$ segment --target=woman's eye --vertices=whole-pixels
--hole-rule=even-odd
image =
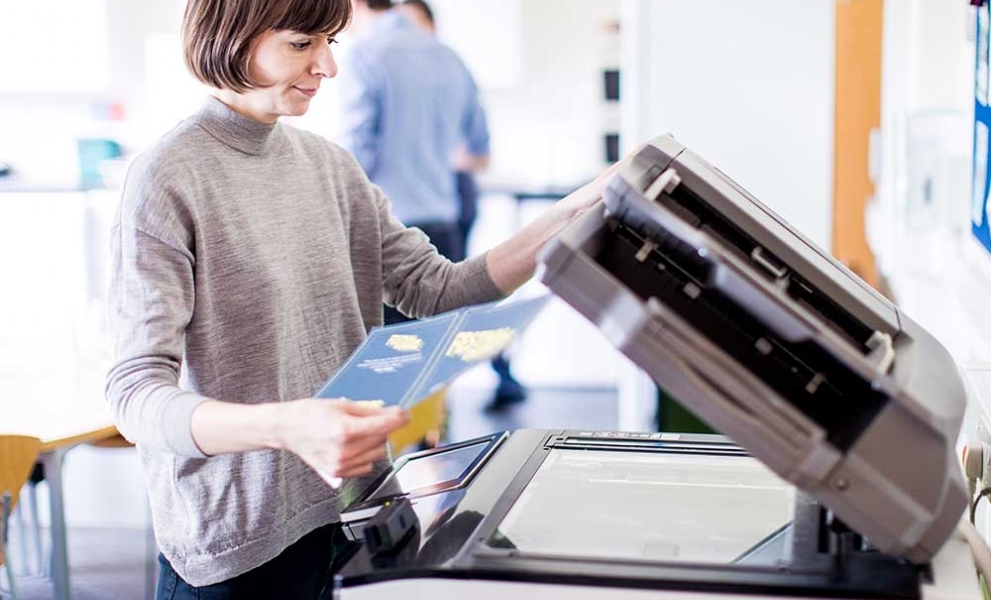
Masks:
[[[290,44],[294,49],[299,51],[304,50],[311,45],[311,41],[302,41],[298,42],[290,42]]]
[[[328,37],[327,40],[328,45],[334,44],[338,42],[337,41],[336,39],[332,37]]]

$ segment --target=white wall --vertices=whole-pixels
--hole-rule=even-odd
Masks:
[[[875,142],[874,156],[877,197],[869,211],[868,237],[883,274],[897,269],[898,255],[892,251],[897,245],[897,240],[913,228],[929,228],[939,223],[958,228],[968,227],[969,214],[969,177],[974,104],[974,8],[953,0],[906,0],[885,3],[884,20],[881,131]],[[920,187],[929,176],[935,178],[935,202],[927,207],[919,206]]]
[[[991,361],[991,315],[986,311],[991,299],[991,258],[969,233],[971,151],[974,110],[974,10],[969,4],[950,0],[909,0],[885,3],[882,96],[882,124],[878,146],[877,197],[868,212],[868,238],[901,310],[935,334],[959,363]],[[928,203],[919,202],[920,188],[928,182],[932,193]]]
[[[438,37],[457,51],[472,72],[477,84],[483,89],[513,88],[520,85],[524,69],[524,0],[503,0],[494,11],[492,5],[478,0],[431,0]]]
[[[835,23],[834,0],[714,0],[703,2],[696,0],[622,0],[622,136],[626,153],[639,141],[670,133],[737,182],[820,246],[830,249],[832,226],[832,197]],[[648,420],[655,401],[654,385],[642,371],[626,363],[619,370],[621,425],[637,429]]]
[[[638,41],[625,40],[624,72],[630,61],[639,65],[641,78],[637,89],[623,90],[641,103],[624,114],[624,130],[643,139],[669,132],[728,175],[821,246],[830,248],[831,230],[834,87],[834,0],[715,0],[704,2],[693,0],[624,0],[623,31],[640,36]]]
[[[49,0],[45,2],[0,2],[0,57],[0,93],[29,91],[44,93],[99,93],[104,91],[109,79],[107,21],[107,0]],[[58,32],[57,38],[39,42],[39,31]]]
[[[464,58],[480,85],[492,136],[492,166],[483,178],[496,186],[520,183],[536,186],[552,184],[572,185],[592,177],[604,167],[602,132],[619,124],[610,122],[610,108],[603,100],[602,68],[618,66],[618,35],[603,26],[619,18],[619,0],[514,0],[497,6],[483,0],[436,0],[432,3],[436,10],[441,39],[456,49]]]
[[[78,179],[76,137],[113,137],[127,146],[142,147],[172,126],[185,108],[175,97],[185,97],[186,87],[170,86],[163,98],[151,97],[149,84],[171,76],[177,71],[187,79],[179,53],[164,71],[148,60],[147,38],[167,32],[177,34],[184,2],[180,0],[88,0],[83,4],[64,11],[58,2],[54,7],[22,2],[14,13],[0,17],[0,36],[6,26],[29,31],[28,40],[40,29],[68,31],[27,58],[20,56],[26,43],[15,37],[11,43],[20,44],[17,48],[0,47],[4,54],[0,75],[14,71],[0,86],[0,160],[9,161],[21,178],[42,185],[72,186]],[[40,28],[32,25],[42,18],[54,18],[52,11],[59,13],[58,20],[73,19],[79,10],[86,13],[73,26]],[[118,103],[126,108],[127,125],[105,120],[110,103]]]

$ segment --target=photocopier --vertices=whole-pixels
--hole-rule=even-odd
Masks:
[[[343,556],[334,587],[338,598],[387,598],[401,593],[446,598],[540,597],[545,598],[706,598],[738,593],[753,597],[980,598],[968,546],[954,533],[969,498],[955,449],[966,398],[956,366],[943,346],[896,307],[713,166],[667,135],[645,146],[619,168],[605,188],[603,201],[576,220],[546,246],[539,259],[539,280],[598,327],[608,340],[652,377],[660,387],[723,434],[549,430],[502,432],[403,457],[341,515],[354,549]]]

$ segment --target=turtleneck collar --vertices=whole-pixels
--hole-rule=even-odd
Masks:
[[[271,149],[280,137],[281,128],[278,122],[271,124],[259,122],[238,113],[215,97],[209,96],[200,111],[193,117],[196,123],[221,142],[243,153],[256,156],[264,154]]]

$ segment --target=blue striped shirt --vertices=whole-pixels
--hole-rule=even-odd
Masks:
[[[479,102],[477,88],[468,70],[454,51],[429,34],[418,29],[400,13],[387,12],[369,23],[360,39],[356,40],[342,72],[343,134],[342,144],[353,153],[369,177],[392,201],[394,214],[405,223],[453,223],[458,219],[459,205],[451,160],[454,150],[463,142],[471,155],[482,156],[489,154],[489,138],[484,111]]]

